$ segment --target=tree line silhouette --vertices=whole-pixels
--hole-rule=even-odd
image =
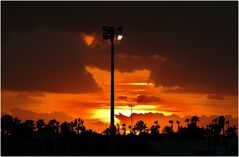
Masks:
[[[73,121],[61,123],[55,119],[50,120],[47,124],[42,118],[36,121],[28,120],[23,121],[16,117],[9,115],[3,115],[1,119],[2,149],[3,155],[11,155],[44,154],[69,154],[80,151],[84,155],[92,154],[91,149],[98,149],[96,152],[105,154],[108,150],[106,146],[109,146],[109,139],[111,132],[110,127],[105,129],[102,133],[97,133],[91,129],[87,129],[84,125],[84,121],[80,118],[74,119]],[[136,156],[135,151],[141,154],[138,148],[144,147],[142,141],[163,140],[174,140],[179,141],[201,139],[213,139],[217,142],[224,141],[228,142],[227,138],[238,138],[237,133],[237,127],[234,125],[230,126],[230,121],[223,116],[220,116],[214,119],[207,125],[203,127],[198,126],[199,116],[193,116],[190,118],[185,119],[187,126],[182,126],[180,121],[176,121],[177,127],[177,131],[174,131],[174,120],[168,120],[169,125],[160,130],[160,125],[156,119],[149,128],[144,121],[140,120],[136,122],[133,126],[127,126],[125,123],[121,124],[115,124],[114,133],[116,137],[116,142],[119,148],[124,147],[126,154],[132,153]],[[131,145],[131,149],[126,149],[122,144],[130,143],[129,141],[133,142],[133,146]],[[67,143],[74,143],[74,150],[65,144]],[[26,150],[29,143],[31,143],[30,150]],[[145,154],[150,152],[144,149]],[[236,152],[237,148],[234,148],[233,152]],[[121,150],[118,154],[125,152]],[[46,147],[52,148],[49,151]],[[42,142],[42,146],[38,145]],[[20,144],[21,148],[17,148]],[[62,143],[58,141],[64,141]],[[63,147],[60,147],[61,143]],[[102,144],[103,141],[104,147]]]

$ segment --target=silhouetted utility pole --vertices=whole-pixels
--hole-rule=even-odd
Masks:
[[[225,115],[227,119],[226,124],[228,124],[228,128],[229,130],[230,120],[231,115]]]
[[[117,28],[110,26],[103,26],[103,39],[106,40],[110,40],[111,46],[111,93],[110,102],[111,106],[110,119],[111,137],[111,153],[114,153],[114,137],[115,133],[114,118],[114,45],[115,39],[117,40],[121,40],[123,36],[122,35],[123,27],[115,27]]]
[[[131,133],[132,131],[132,126],[133,128],[132,124],[133,126],[133,122],[132,111],[133,111],[132,108],[136,106],[134,105],[129,105],[129,106],[131,109],[131,116],[130,114],[131,120]]]

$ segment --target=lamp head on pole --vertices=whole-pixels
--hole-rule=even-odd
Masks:
[[[121,26],[117,27],[109,26],[104,26],[102,27],[103,29],[103,39],[106,40],[117,38],[115,39],[120,40],[123,38],[123,27]]]
[[[118,35],[117,38],[117,40],[120,40],[124,37],[122,35]]]
[[[121,40],[123,37],[123,27],[121,26],[119,27],[117,27],[116,30],[117,40]]]

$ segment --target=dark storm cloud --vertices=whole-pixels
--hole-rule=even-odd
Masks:
[[[138,97],[137,95],[136,102],[139,103],[146,103],[159,102],[160,100],[160,98],[158,97],[153,96],[139,95]]]
[[[38,30],[35,28],[44,28],[58,30],[57,32],[88,33],[94,32],[101,37],[101,26],[110,24],[115,25],[123,25],[125,35],[124,39],[116,48],[118,56],[116,59],[116,68],[121,71],[128,72],[138,69],[148,69],[152,72],[150,76],[153,82],[158,86],[172,87],[177,86],[184,87],[173,91],[178,92],[212,93],[229,94],[237,94],[237,67],[238,63],[237,58],[237,2],[124,2],[75,2],[69,3],[65,2],[57,3],[52,2],[30,3],[25,2],[11,3],[3,2],[2,9],[2,57],[3,77],[3,81],[8,80],[8,85],[2,87],[11,88],[16,88],[16,86],[23,86],[19,90],[26,86],[33,87],[33,84],[22,81],[16,83],[15,79],[24,80],[30,76],[35,76],[33,68],[36,60],[26,61],[25,56],[19,56],[20,48],[12,40],[7,43],[6,40],[11,32],[27,32],[31,30]],[[53,89],[60,83],[70,81],[72,86],[79,83],[66,78],[83,78],[86,83],[89,89],[97,88],[91,76],[84,69],[84,65],[93,65],[103,69],[109,69],[109,53],[103,53],[111,49],[97,47],[89,49],[82,49],[83,46],[75,42],[67,42],[67,44],[56,44],[65,47],[58,48],[63,52],[59,55],[55,50],[42,58],[50,60],[52,62],[46,62],[43,67],[47,67],[52,63],[54,68],[42,72],[55,71],[59,72],[51,77],[47,77],[45,81],[35,82],[34,83],[36,89],[43,86]],[[38,49],[47,49],[43,41],[39,40],[37,48],[32,46],[30,50],[26,48],[24,50],[27,55],[32,53],[31,57],[39,57],[37,54]],[[61,35],[56,39],[46,36],[43,40],[52,44],[52,40],[63,40]],[[70,48],[72,51],[80,49],[81,46],[81,57],[77,57],[72,53],[68,53]],[[78,91],[75,86],[71,87],[68,83],[63,86],[68,91]],[[19,59],[12,60],[11,57],[16,55],[26,62],[24,66],[19,64]],[[78,75],[66,73],[73,67],[79,71]],[[29,38],[30,42],[26,47],[37,44],[35,39]],[[64,77],[58,69],[62,69],[59,62],[64,64]],[[27,76],[20,76],[22,69],[26,68],[25,72]],[[55,85],[48,82],[53,82],[58,79],[61,79]],[[73,65],[68,61],[73,59],[73,63],[80,65]],[[13,33],[15,39],[18,35],[17,33]],[[153,60],[153,56],[161,56]],[[122,58],[121,53],[128,57]],[[62,62],[62,57],[67,59]],[[12,78],[13,74],[6,73],[16,73]],[[21,38],[22,42],[26,39]]]
[[[122,95],[117,97],[119,98],[117,99],[122,100],[128,100],[128,97],[124,95]]]
[[[94,92],[100,90],[100,89],[94,80],[91,74],[87,72],[84,66],[84,55],[78,51],[82,51],[83,50],[78,48],[80,41],[77,36],[70,34],[72,33],[40,29],[33,29],[35,30],[24,32],[9,32],[7,36],[3,37],[4,43],[2,51],[2,88],[7,89],[23,91],[43,91],[52,92],[71,93]]]

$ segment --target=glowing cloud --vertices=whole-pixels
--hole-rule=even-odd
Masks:
[[[81,36],[86,45],[90,46],[94,44],[95,38],[93,35],[90,35],[85,33],[81,33]]]
[[[139,82],[134,82],[132,83],[127,83],[127,85],[140,86],[153,86],[153,83]]]
[[[89,35],[86,35],[84,39],[84,40],[88,46],[93,44],[94,40],[94,37]]]

